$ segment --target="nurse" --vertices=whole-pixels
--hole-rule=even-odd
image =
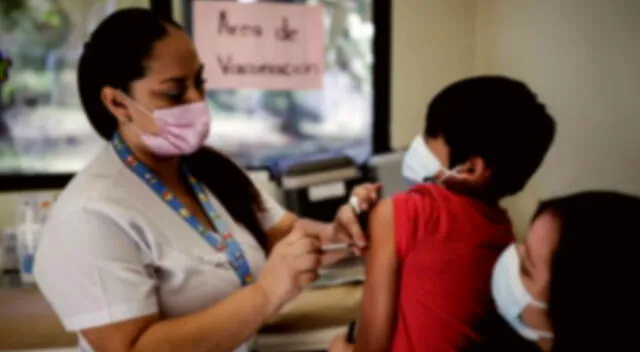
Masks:
[[[107,352],[134,351],[247,351],[248,343],[265,321],[317,277],[318,265],[331,259],[321,255],[320,242],[352,241],[364,247],[364,238],[352,210],[343,207],[333,225],[298,219],[257,188],[243,171],[228,158],[202,145],[208,133],[211,117],[204,99],[203,68],[192,42],[179,25],[143,9],[127,9],[114,13],[99,25],[86,45],[78,66],[78,83],[82,105],[93,127],[109,143],[84,170],[79,173],[61,194],[46,226],[35,264],[37,283],[67,329],[78,333],[81,350]]]

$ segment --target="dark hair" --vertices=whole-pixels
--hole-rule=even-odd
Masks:
[[[445,88],[432,100],[427,109],[425,133],[427,137],[443,137],[450,149],[450,166],[453,167],[473,157],[481,157],[492,171],[492,175],[484,192],[484,196],[497,199],[520,192],[540,165],[552,142],[555,134],[555,122],[530,89],[523,83],[509,78],[497,76],[480,76],[459,81]]]
[[[549,315],[553,327],[555,352],[578,351],[621,351],[630,349],[636,342],[635,320],[639,312],[640,286],[635,282],[640,268],[638,250],[633,239],[638,235],[637,227],[640,214],[640,198],[613,192],[602,191],[581,193],[542,202],[533,219],[543,213],[550,212],[556,216],[561,224],[558,247],[552,257],[550,282]]]
[[[156,41],[165,37],[168,33],[168,27],[182,28],[177,23],[170,19],[161,18],[149,10],[140,8],[129,8],[115,12],[102,21],[92,34],[80,59],[78,70],[78,87],[82,104],[92,126],[105,140],[110,140],[117,129],[117,121],[103,103],[100,96],[103,87],[110,86],[129,93],[130,83],[145,76],[145,62],[148,58]],[[222,203],[234,219],[248,230],[265,249],[267,244],[267,237],[259,222],[257,213],[264,210],[264,205],[258,191],[247,175],[230,159],[210,147],[202,147],[191,155],[185,157],[184,161],[191,173],[207,187]]]

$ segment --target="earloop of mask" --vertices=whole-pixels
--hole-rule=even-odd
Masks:
[[[126,100],[137,108],[149,116],[153,117],[153,113],[152,113],[147,109],[128,95],[121,90],[118,90],[119,94],[124,97],[125,101]],[[129,122],[133,122],[133,117],[129,115]]]
[[[537,308],[546,310],[548,307],[546,303],[539,301],[535,299],[531,298],[528,304]]]
[[[459,165],[451,169],[442,168],[443,175],[438,179],[436,180],[438,184],[443,184],[445,180],[454,175],[457,175],[462,168],[462,165]]]
[[[121,90],[118,90],[119,94],[132,105],[136,108],[140,110],[149,116],[153,118],[154,117],[152,113],[132,98]],[[146,134],[133,122],[133,116],[129,114],[128,118],[123,121],[124,125],[133,127],[136,131],[138,133],[141,135]],[[155,122],[155,117],[154,120]]]

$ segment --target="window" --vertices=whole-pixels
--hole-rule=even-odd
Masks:
[[[325,62],[324,89],[315,91],[275,91],[253,90],[209,91],[207,97],[213,109],[213,119],[209,143],[222,150],[242,164],[251,167],[262,167],[282,157],[338,151],[346,153],[360,162],[371,154],[373,119],[373,86],[372,81],[374,24],[372,16],[373,0],[270,0],[279,3],[323,4],[325,9]],[[189,29],[192,0],[174,1],[174,17]],[[247,3],[259,1],[238,0]]]
[[[76,172],[88,162],[104,143],[93,130],[85,116],[78,98],[76,79],[76,68],[83,46],[91,32],[100,21],[110,13],[122,7],[149,7],[149,0],[0,0],[0,66],[6,69],[7,57],[11,59],[8,79],[0,85],[0,174],[52,174]]]
[[[0,83],[7,56],[11,59],[9,79],[0,84],[0,177],[11,174],[12,180],[29,187],[44,187],[33,183],[42,181],[37,177],[23,183],[24,175],[70,175],[83,168],[105,143],[93,130],[85,116],[78,98],[76,79],[76,68],[84,43],[97,24],[110,13],[122,7],[146,7],[157,2],[146,0],[0,0]],[[374,103],[377,110],[388,110],[388,58],[377,70],[384,70],[384,79],[374,85],[373,71],[374,50],[373,0],[286,0],[278,2],[321,4],[325,6],[326,66],[323,89],[316,91],[261,91],[255,90],[209,91],[207,97],[213,109],[212,131],[208,142],[248,167],[264,167],[285,156],[341,151],[360,161],[371,155]],[[173,0],[173,16],[189,30],[191,0]],[[374,98],[374,86],[384,87],[383,98]],[[376,48],[376,52],[389,56],[387,43]],[[388,111],[381,111],[384,116],[388,124]],[[55,181],[56,188],[64,183]],[[6,189],[14,186],[0,185]]]

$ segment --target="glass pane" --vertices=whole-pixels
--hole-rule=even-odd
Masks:
[[[118,8],[133,6],[148,7],[148,0],[2,0],[0,7],[0,49],[4,58],[11,57],[10,78],[0,85],[0,173],[61,173],[76,172],[84,166],[104,143],[91,128],[78,99],[75,70],[84,42],[100,20]],[[371,146],[372,104],[372,53],[373,25],[371,21],[372,0],[325,0],[326,53],[326,70],[323,90],[286,92],[246,90],[236,91],[212,91],[207,94],[215,113],[209,143],[223,150],[239,162],[248,166],[264,166],[284,156],[341,150],[361,160],[369,155]],[[174,12],[179,20],[185,3],[189,0],[174,0]],[[5,61],[0,58],[0,81]]]
[[[242,164],[259,167],[270,164],[274,160],[287,156],[337,151],[345,152],[359,161],[369,156],[371,148],[372,126],[372,76],[374,27],[372,21],[372,0],[286,0],[271,2],[321,4],[325,6],[326,66],[323,89],[316,91],[273,91],[253,90],[209,91],[207,95],[213,110],[213,119],[209,143],[224,151]],[[183,24],[188,20],[182,15],[187,13],[180,5],[185,5],[185,0],[176,0],[173,7],[175,15]],[[258,2],[244,0],[240,2]]]
[[[76,80],[76,67],[82,48],[90,33],[104,17],[118,8],[134,6],[148,8],[149,0],[0,0],[0,50],[2,54],[0,61],[0,81],[9,56],[11,63],[8,80],[0,84],[0,173],[61,173],[76,172],[86,164],[104,143],[94,132],[84,114],[78,98]]]

